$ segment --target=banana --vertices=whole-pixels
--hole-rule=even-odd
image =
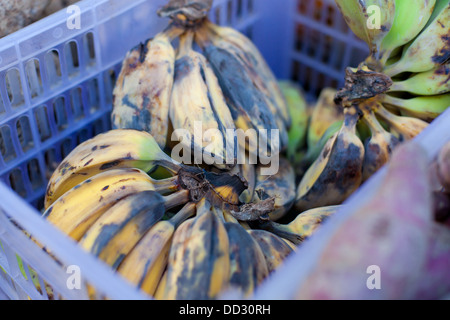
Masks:
[[[360,186],[362,181],[362,168],[364,156],[364,145],[356,134],[356,125],[360,117],[355,108],[344,108],[345,120],[339,132],[328,141],[317,160],[310,167],[303,177],[297,189],[297,196],[295,206],[296,209],[302,212],[313,208],[340,204]]]
[[[287,131],[283,128],[279,127],[275,117],[271,111],[267,97],[261,89],[254,81],[251,74],[247,70],[245,63],[240,56],[236,55],[235,51],[229,49],[229,42],[223,41],[221,37],[211,33],[208,29],[207,25],[204,25],[196,31],[196,41],[202,49],[204,53],[211,65],[219,81],[236,126],[238,134],[238,141],[240,147],[249,151],[250,155],[256,157],[261,156],[265,156],[264,151],[269,155],[276,154],[283,150],[287,143]],[[242,132],[248,136],[248,145],[245,138],[239,136]]]
[[[437,163],[437,171],[439,180],[447,192],[450,193],[450,142],[447,142],[440,151],[438,156]]]
[[[432,70],[416,74],[411,76],[405,80],[399,81],[394,81],[394,82],[389,91],[390,92],[408,92],[412,94],[429,96],[430,95],[438,95],[450,92],[450,62],[445,63]]]
[[[230,51],[233,51],[245,64],[245,66],[255,83],[266,95],[270,101],[269,106],[274,117],[280,120],[279,125],[284,126],[288,129],[291,127],[291,119],[287,102],[275,76],[257,47],[253,44],[251,40],[234,28],[219,26],[208,20],[205,23],[212,33],[217,35],[223,45],[227,44]]]
[[[192,50],[194,33],[189,31],[180,38],[180,45],[175,64],[174,84],[171,99],[169,114],[174,130],[171,138],[180,141],[181,146],[194,152],[194,160],[196,164],[202,164],[202,159],[198,159],[200,151],[204,162],[209,165],[213,165],[221,169],[228,169],[236,164],[236,154],[234,134],[235,125],[216,76],[206,58],[199,52]]]
[[[133,248],[150,228],[163,218],[166,211],[178,206],[185,204],[189,201],[189,191],[183,190],[165,197],[154,191],[144,191],[129,196],[119,201],[104,213],[96,221],[87,231],[79,242],[82,248],[96,256],[116,270],[125,257]]]
[[[392,27],[387,35],[382,39],[380,50],[380,60],[382,65],[385,66],[388,59],[394,55],[394,51],[414,39],[423,29],[429,20],[433,12],[437,0],[430,0],[426,1],[420,0],[395,0],[395,15]]]
[[[265,230],[252,229],[247,231],[251,236],[259,245],[262,251],[266,261],[268,269],[269,274],[276,270],[293,251],[293,250],[283,239],[272,233]]]
[[[121,168],[106,171],[98,174],[81,183],[68,191],[51,205],[43,214],[44,218],[75,240],[79,241],[85,233],[95,222],[99,217],[115,204],[123,198],[136,193],[150,190],[159,191],[147,174],[141,170],[137,169]]]
[[[309,118],[306,99],[300,86],[294,82],[288,81],[279,81],[278,84],[286,101],[290,116],[292,120],[291,126],[288,132],[288,137],[287,158],[293,163],[298,163],[297,155],[305,145],[308,127]]]
[[[268,275],[268,270],[265,258],[261,248],[255,240],[238,222],[226,222],[225,226],[229,240],[230,271],[229,284],[231,289],[239,290],[246,297],[253,293],[255,289]]]
[[[164,296],[165,289],[167,284],[167,269],[165,269],[157,286],[154,296],[155,300],[163,300]]]
[[[335,104],[334,99],[337,92],[335,88],[324,88],[321,92],[318,99],[316,104],[314,105],[308,130],[307,137],[307,142],[308,148],[314,148],[322,137],[328,128],[335,123],[339,121],[343,121],[344,117],[342,107]]]
[[[450,93],[440,95],[432,96],[422,96],[406,99],[397,98],[392,96],[388,94],[383,97],[383,104],[391,106],[395,108],[400,111],[402,115],[417,118],[425,121],[430,122],[436,118],[446,110],[450,105]]]
[[[385,37],[389,32],[394,23],[396,7],[396,1],[392,0],[367,0],[363,1],[357,0],[335,0],[338,6],[349,26],[357,36],[368,44],[371,54],[375,60],[378,60],[381,45]],[[377,18],[379,18],[379,26],[376,25]]]
[[[230,266],[229,251],[229,241],[223,219],[218,217],[211,209],[211,205],[205,198],[197,204],[197,217],[184,222],[175,232],[171,248],[169,254],[166,289],[163,296],[165,300],[201,300],[214,299],[229,283]]]
[[[404,72],[416,72],[414,73],[425,72],[434,69],[448,61],[450,57],[450,42],[449,38],[450,30],[450,4],[449,0],[441,0],[441,4],[437,4],[434,12],[427,25],[424,29],[413,41],[410,45],[406,47],[400,60],[392,65],[384,69],[385,74],[392,77]]]
[[[148,133],[136,130],[118,129],[108,131],[98,135],[80,144],[61,162],[52,175],[48,184],[45,199],[45,208],[49,208],[53,203],[69,190],[84,181],[97,174],[116,168],[136,168],[147,172],[159,165],[169,169],[172,173],[176,173],[180,169],[180,165],[163,152],[159,147],[155,139]]]
[[[154,137],[160,148],[164,149],[166,145],[169,123],[168,115],[174,75],[175,49],[170,42],[182,32],[179,28],[171,26],[165,31],[158,34],[153,38],[131,50],[124,59],[113,93],[112,129],[133,129],[149,132]]]
[[[394,130],[400,134],[400,138],[404,140],[409,140],[414,138],[426,128],[427,128],[429,124],[422,120],[416,118],[404,116],[398,116],[386,110],[384,106],[380,102],[375,102],[376,105],[373,109],[378,116],[380,117],[391,127],[391,131]]]
[[[254,195],[253,202],[256,203],[271,197],[275,197],[275,205],[274,210],[269,215],[270,220],[278,220],[284,216],[290,210],[294,203],[296,198],[296,178],[294,169],[288,160],[282,157],[279,159],[279,167],[277,173],[269,176],[263,175],[261,171],[264,166],[259,164],[256,169],[256,184],[255,189],[257,194]]]
[[[287,224],[282,224],[271,221],[266,222],[261,225],[263,229],[273,233],[297,246],[310,237],[322,224],[325,220],[336,213],[343,205],[338,205],[336,206],[328,206],[311,209],[297,215],[295,219]]]
[[[169,252],[171,245],[174,232],[182,223],[194,215],[196,211],[194,203],[188,203],[170,219],[157,222],[139,241],[118,267],[118,272],[125,278],[134,285],[140,288],[145,292],[152,296],[156,294],[157,289],[166,267],[167,267]]]
[[[363,165],[363,181],[367,180],[384,165],[388,162],[394,149],[399,145],[400,141],[392,134],[384,129],[382,125],[378,121],[372,110],[365,110],[365,114],[362,120],[369,126],[371,133],[371,137],[366,140],[365,145],[365,153]]]

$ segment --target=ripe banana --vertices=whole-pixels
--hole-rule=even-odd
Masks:
[[[302,212],[313,208],[340,204],[358,188],[362,181],[362,168],[364,156],[364,145],[356,134],[356,125],[360,117],[355,108],[344,108],[345,120],[339,132],[328,141],[317,160],[310,167],[303,177],[297,189],[297,196],[295,205],[296,209]]]
[[[261,170],[264,166],[259,164],[256,169],[256,185],[255,187],[256,193],[253,198],[253,202],[257,203],[262,200],[273,197],[275,198],[275,206],[273,211],[269,214],[269,218],[274,221],[278,220],[284,216],[290,210],[294,203],[296,198],[296,178],[294,169],[289,161],[281,156],[279,163],[279,168],[277,173],[269,176],[262,175]]]
[[[255,240],[239,223],[231,222],[226,222],[225,226],[229,240],[230,272],[229,284],[230,288],[238,290],[246,297],[253,293],[255,289],[269,274],[265,258],[261,248]]]
[[[308,148],[314,148],[322,137],[328,128],[335,123],[339,121],[343,121],[344,119],[343,111],[341,106],[335,104],[334,99],[337,92],[335,88],[324,88],[321,92],[318,99],[316,104],[314,106],[309,126],[308,128],[307,141]]]
[[[450,105],[450,93],[440,95],[432,96],[421,96],[408,99],[403,99],[394,97],[388,94],[383,97],[383,103],[393,107],[401,112],[402,115],[417,118],[425,121],[430,122],[436,118],[446,110]]]
[[[368,44],[371,54],[376,61],[379,57],[381,44],[384,38],[389,32],[394,23],[395,13],[396,1],[392,0],[367,0],[363,1],[355,0],[335,0],[338,6],[349,26],[357,36]],[[378,27],[376,23],[378,17],[380,19]]]
[[[263,223],[261,227],[265,230],[269,231],[298,246],[305,240],[309,238],[322,224],[325,220],[336,213],[343,205],[338,205],[336,206],[330,206],[311,209],[297,215],[295,219],[287,224],[281,224],[276,222],[270,221]]]
[[[175,49],[170,42],[181,33],[182,29],[171,26],[165,31],[158,34],[153,38],[131,50],[124,59],[113,93],[112,129],[132,129],[150,132],[162,150],[166,146],[169,123],[168,115],[174,75]]]
[[[278,125],[287,129],[291,128],[291,119],[286,100],[280,88],[277,80],[264,58],[252,41],[234,28],[219,26],[208,20],[204,22],[212,34],[216,34],[224,48],[228,45],[228,50],[233,52],[243,61],[247,71],[251,76],[255,83],[261,91],[265,93],[265,96],[269,99],[268,104],[273,115],[277,120]]]
[[[404,116],[398,116],[390,112],[379,102],[375,102],[376,105],[373,109],[377,115],[383,119],[391,128],[391,129],[400,134],[400,140],[409,140],[414,138],[426,128],[427,128],[429,124],[422,120],[416,118]]]
[[[288,137],[287,158],[293,163],[297,163],[300,161],[297,155],[306,144],[306,140],[309,118],[306,100],[300,86],[293,82],[289,81],[279,81],[278,84],[286,100],[286,101],[290,116],[292,120],[290,129],[288,131]]]
[[[214,299],[227,286],[230,272],[229,243],[227,232],[224,225],[223,218],[219,218],[211,209],[211,205],[205,198],[197,204],[197,217],[184,222],[175,232],[169,255],[167,275],[167,282],[163,298],[166,300],[201,300]],[[205,210],[200,208],[205,206]]]
[[[423,31],[417,36],[410,45],[406,47],[400,60],[392,65],[388,66],[383,72],[388,76],[393,77],[404,72],[425,72],[434,69],[448,61],[450,57],[450,42],[449,38],[450,30],[450,4],[449,0],[442,0],[436,5],[432,16],[431,16],[427,26],[425,26]]]
[[[284,240],[273,233],[269,232],[265,230],[252,229],[247,231],[259,245],[262,251],[266,261],[269,274],[276,270],[293,251],[293,250]]]
[[[119,273],[134,285],[140,288],[149,295],[154,296],[164,272],[167,266],[170,247],[171,247],[173,235],[176,229],[185,221],[195,214],[195,203],[188,203],[170,219],[157,222],[141,239],[131,251],[124,259],[117,269]]]
[[[166,211],[178,206],[185,204],[189,201],[189,191],[183,190],[164,197],[154,191],[144,191],[129,196],[119,201],[104,213],[96,221],[87,231],[79,242],[82,248],[96,256],[116,270],[118,266],[149,229],[162,219]]]
[[[179,170],[180,165],[161,150],[153,137],[148,133],[135,130],[118,129],[108,131],[98,135],[80,144],[62,161],[53,174],[49,181],[45,199],[45,208],[49,208],[54,202],[69,190],[82,182],[99,173],[118,168],[137,168],[147,172],[160,165],[175,173]]]
[[[444,145],[444,146],[440,151],[438,156],[437,163],[437,169],[438,177],[442,185],[449,194],[450,192],[450,142],[449,142]]]
[[[394,51],[414,39],[423,29],[429,20],[432,14],[436,1],[437,0],[422,1],[424,0],[395,0],[395,17],[391,28],[388,34],[382,39],[380,50],[380,60],[382,65],[385,66],[388,59],[394,55]]]
[[[204,162],[208,165],[213,165],[221,169],[227,169],[236,165],[236,154],[234,134],[235,125],[216,76],[211,68],[209,63],[201,53],[192,49],[194,33],[189,31],[180,37],[180,46],[176,57],[174,82],[170,105],[169,114],[174,130],[171,138],[180,141],[180,145],[193,151],[195,157],[199,154],[202,158],[194,158],[196,165]],[[190,156],[187,160],[191,160]]]
[[[378,121],[372,110],[366,110],[363,119],[370,129],[371,133],[371,137],[366,140],[365,145],[365,153],[363,165],[363,181],[367,180],[385,164],[388,162],[394,149],[398,146],[400,142],[397,137],[385,130],[381,124]]]
[[[413,75],[405,80],[401,81],[394,81],[394,82],[389,91],[390,92],[408,92],[417,95],[422,95],[426,96],[433,95],[438,95],[450,92],[450,62],[445,63],[432,70],[416,74]]]
[[[283,128],[279,128],[276,118],[272,113],[268,104],[268,99],[264,93],[254,82],[251,75],[247,71],[245,63],[234,51],[229,49],[229,44],[216,34],[212,34],[204,24],[196,32],[196,41],[202,49],[218,78],[236,126],[238,133],[242,132],[249,135],[247,146],[246,139],[238,136],[238,142],[240,147],[249,151],[252,156],[261,156],[263,150],[269,155],[279,153],[286,145],[287,132]]]
[[[98,174],[81,183],[68,191],[51,205],[42,215],[46,219],[75,240],[79,241],[85,233],[95,222],[98,218],[121,199],[138,192],[151,190],[158,191],[152,181],[146,173],[138,169],[121,168],[106,171]]]

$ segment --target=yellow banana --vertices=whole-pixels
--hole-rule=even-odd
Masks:
[[[122,62],[122,67],[113,92],[114,99],[112,115],[112,129],[133,129],[149,132],[154,137],[160,148],[164,149],[166,145],[169,123],[168,113],[173,84],[175,57],[175,50],[170,42],[181,33],[182,29],[171,26],[165,31],[158,34],[153,38],[131,50]]]
[[[383,97],[383,104],[391,106],[400,111],[402,115],[417,118],[425,121],[430,122],[436,118],[446,110],[450,105],[450,93],[440,95],[432,96],[421,96],[408,99],[403,99],[394,97],[388,94]]]
[[[211,205],[205,198],[197,204],[197,216],[183,223],[175,232],[169,255],[167,277],[167,282],[164,294],[164,299],[171,300],[179,300],[183,299],[192,300],[199,300],[214,299],[227,286],[230,272],[229,246],[229,242],[223,219],[218,217],[211,209]],[[206,209],[198,209],[203,206]]]
[[[406,47],[400,60],[386,68],[383,72],[388,76],[393,77],[404,72],[425,72],[433,69],[446,62],[450,57],[450,45],[449,41],[450,27],[450,4],[449,0],[444,0],[439,4],[437,4],[432,16],[422,32],[416,37],[410,45]]]
[[[275,201],[274,211],[268,214],[271,220],[278,220],[284,216],[290,210],[294,203],[296,198],[296,178],[294,170],[292,166],[288,160],[282,157],[279,160],[278,171],[272,175],[263,175],[262,173],[263,165],[259,164],[256,169],[256,185],[255,187],[256,193],[253,198],[253,202],[257,203],[261,200],[266,200],[267,198],[274,197]]]
[[[62,231],[74,239],[78,241],[99,217],[121,199],[138,192],[157,189],[147,174],[139,169],[122,168],[110,170],[98,174],[92,177],[71,189],[57,200],[44,212],[43,216],[50,222]]]
[[[195,163],[200,165],[204,162],[208,165],[213,165],[221,169],[226,169],[232,167],[236,164],[236,154],[234,134],[235,125],[217,79],[204,55],[192,49],[194,34],[189,31],[180,39],[180,45],[175,64],[175,77],[170,106],[169,114],[174,130],[172,138],[179,141],[184,150],[193,150]],[[185,160],[190,161],[191,156]]]
[[[326,219],[333,215],[343,206],[338,205],[336,206],[329,206],[316,208],[308,210],[297,215],[296,218],[287,224],[281,224],[273,221],[265,222],[261,227],[268,231],[273,233],[297,246],[310,237],[322,224]]]
[[[298,187],[295,208],[301,212],[313,208],[340,204],[350,196],[360,185],[362,181],[362,168],[364,156],[364,145],[356,134],[356,125],[360,117],[354,108],[345,108],[345,120],[340,130],[328,141],[317,160],[310,167],[303,177]]]
[[[401,81],[394,81],[394,82],[389,91],[390,92],[407,92],[411,93],[415,95],[423,95],[427,96],[432,95],[438,95],[450,92],[450,62],[445,63],[432,70],[416,74],[414,74],[405,80]]]
[[[96,256],[109,265],[115,270],[127,255],[149,229],[162,219],[166,211],[189,202],[189,193],[186,189],[164,197],[154,191],[144,191],[129,196],[119,201],[104,213],[96,221],[87,231],[79,242],[82,248]]]
[[[171,218],[167,220],[157,222],[141,239],[125,258],[119,266],[118,272],[134,285],[140,288],[153,297],[156,293],[158,286],[164,286],[160,282],[168,262],[168,258],[174,232],[181,224],[195,214],[195,203],[188,203],[178,212]]]
[[[266,261],[268,269],[269,274],[276,270],[293,251],[293,250],[284,240],[273,233],[269,232],[265,230],[252,229],[247,231],[259,245],[262,251]]]
[[[48,184],[45,200],[45,208],[47,208],[66,192],[80,183],[99,173],[118,168],[137,168],[147,172],[159,165],[167,168],[174,173],[178,171],[180,167],[178,163],[165,154],[159,147],[154,138],[148,133],[135,130],[117,129],[100,134],[80,144],[62,161],[53,174]]]
[[[429,20],[432,14],[436,1],[437,0],[430,0],[426,1],[420,0],[395,0],[395,15],[392,27],[387,35],[383,39],[381,44],[380,55],[381,64],[385,66],[388,59],[394,55],[394,51],[414,39],[423,29]]]

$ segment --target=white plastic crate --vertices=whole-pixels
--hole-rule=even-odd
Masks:
[[[99,299],[104,295],[112,299],[148,299],[146,295],[139,292],[114,273],[105,265],[83,251],[71,240],[39,216],[48,179],[56,165],[79,143],[110,128],[109,116],[112,106],[112,90],[124,56],[129,49],[151,37],[166,26],[167,20],[157,17],[156,10],[167,2],[162,0],[84,0],[76,4],[81,8],[80,29],[68,29],[66,22],[71,14],[63,10],[0,40],[0,267],[0,289],[11,299],[46,299],[51,298],[88,299],[86,288],[88,283],[95,288]],[[293,79],[301,84],[310,100],[315,99],[324,86],[339,87],[343,85],[345,67],[356,65],[367,56],[366,44],[356,39],[345,23],[332,0],[215,0],[210,19],[222,25],[231,25],[248,35],[260,49],[276,75],[281,79]],[[261,288],[256,297],[284,298],[290,289],[291,277],[301,278],[307,268],[314,264],[314,257],[327,235],[325,227],[320,235],[303,247],[299,253],[291,257],[285,266],[287,273],[278,272]],[[432,157],[449,136],[450,115],[448,112],[421,135],[421,139]],[[378,175],[350,200],[346,210],[335,217],[336,224],[328,223],[327,228],[332,229],[355,209],[376,183]],[[71,290],[67,283],[71,276],[67,266],[78,266],[82,277],[81,289]],[[36,271],[41,288],[46,281],[53,289],[54,297],[48,297],[44,290],[38,292],[32,282],[28,266]],[[59,265],[26,236],[22,230],[32,235],[58,259]],[[22,274],[17,261],[17,255],[23,261],[26,278]],[[305,261],[305,254],[309,262],[298,269],[296,261]]]

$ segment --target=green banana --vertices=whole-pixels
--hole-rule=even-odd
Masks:
[[[87,231],[79,242],[82,248],[96,256],[116,270],[125,257],[141,239],[147,231],[163,218],[166,211],[178,206],[185,204],[189,201],[189,193],[186,189],[165,197],[154,191],[146,191],[137,193],[129,196],[119,201],[104,213],[96,221]]]
[[[394,97],[388,94],[383,97],[383,103],[394,107],[401,112],[402,115],[413,117],[424,120],[425,121],[430,122],[436,118],[446,110],[450,105],[450,93],[440,95],[432,96],[421,96],[408,99],[403,99]]]
[[[308,210],[313,208],[340,204],[358,188],[362,181],[362,168],[364,156],[364,145],[356,134],[356,125],[359,120],[360,116],[354,108],[344,108],[345,120],[340,130],[327,142],[320,155],[307,171],[303,177],[298,187],[295,208],[301,212]]]
[[[189,31],[180,38],[180,45],[176,59],[175,68],[174,82],[170,105],[169,114],[174,130],[172,135],[173,139],[180,141],[180,145],[186,149],[193,151],[195,164],[200,164],[204,162],[208,165],[213,165],[221,169],[228,169],[236,164],[236,150],[232,150],[234,146],[234,135],[229,135],[227,131],[231,130],[234,134],[235,125],[216,77],[208,62],[203,55],[192,49],[194,33]],[[189,156],[186,161],[192,161]],[[229,148],[233,152],[226,152]],[[203,159],[198,159],[199,155]]]
[[[288,138],[287,156],[290,161],[294,163],[298,162],[297,155],[305,145],[308,127],[309,118],[306,100],[302,91],[301,87],[297,84],[290,81],[279,81],[278,84],[286,100],[286,101],[290,116],[292,120],[291,126],[288,132]]]
[[[162,279],[164,271],[167,266],[169,252],[171,245],[174,232],[181,224],[195,214],[195,203],[188,203],[170,219],[157,222],[140,240],[118,267],[118,272],[131,283],[150,295],[154,296],[160,283],[160,279]]]
[[[445,63],[432,70],[416,74],[414,74],[405,80],[401,81],[394,81],[394,82],[389,91],[390,92],[408,92],[415,95],[437,95],[446,93],[450,92],[450,62]]]
[[[423,29],[432,15],[436,0],[430,0],[426,1],[420,0],[395,0],[395,15],[392,27],[387,35],[382,39],[380,50],[380,60],[382,65],[385,66],[388,59],[396,54],[393,52],[398,48],[400,48],[415,38]]]
[[[181,29],[171,26],[165,31],[158,34],[153,38],[131,50],[124,59],[113,93],[114,100],[112,115],[112,129],[131,129],[147,131],[154,137],[160,148],[164,149],[166,145],[169,123],[168,112],[173,83],[175,56],[175,50],[170,42],[179,35]]]
[[[159,165],[168,169],[174,174],[181,168],[179,163],[172,159],[162,151],[153,136],[146,132],[136,130],[118,129],[108,131],[98,135],[80,144],[61,162],[52,175],[48,184],[45,200],[45,207],[46,209],[66,192],[80,183],[99,173],[103,172],[116,168],[135,168],[140,169],[146,172],[150,171]]]
[[[413,73],[425,72],[434,69],[443,64],[450,58],[450,44],[449,40],[450,28],[450,4],[449,0],[445,0],[437,5],[428,24],[424,29],[410,45],[406,47],[400,60],[394,64],[386,68],[383,72],[388,76],[393,77],[404,72],[415,72]]]

